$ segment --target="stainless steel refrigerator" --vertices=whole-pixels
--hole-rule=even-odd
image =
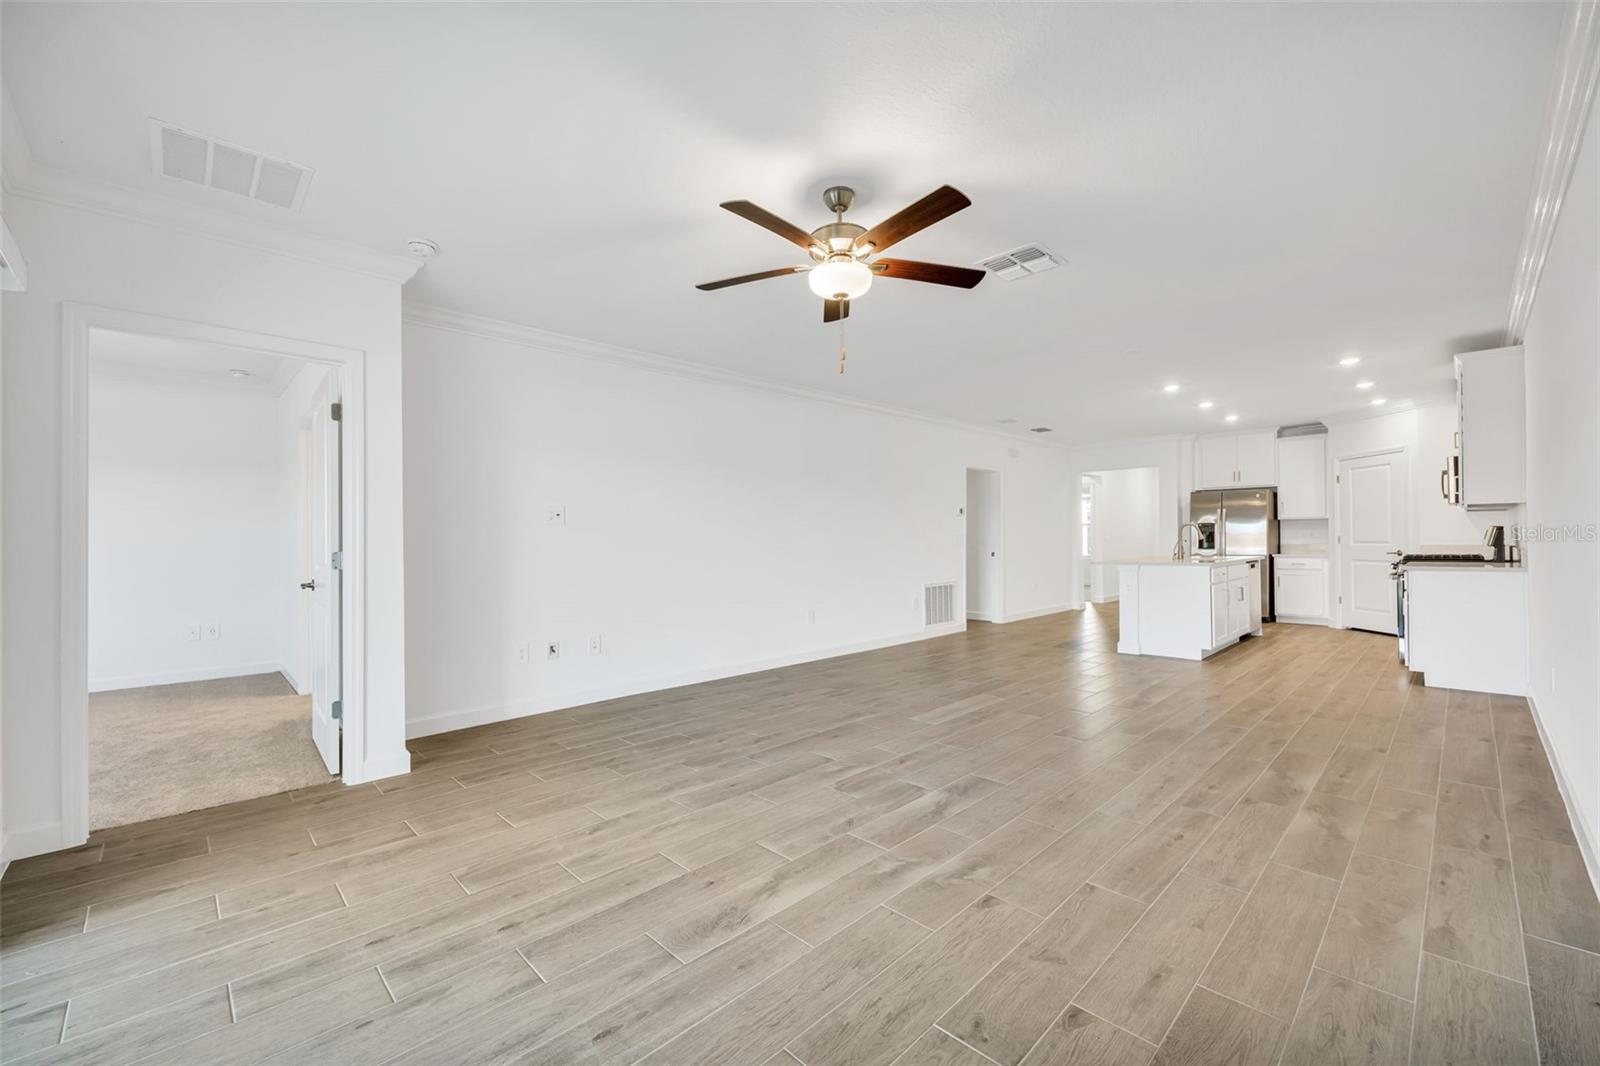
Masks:
[[[1261,600],[1264,620],[1274,619],[1272,557],[1278,550],[1278,533],[1275,491],[1271,489],[1231,489],[1222,491],[1197,491],[1190,494],[1190,519],[1197,527],[1196,553],[1203,555],[1243,555],[1263,557]]]

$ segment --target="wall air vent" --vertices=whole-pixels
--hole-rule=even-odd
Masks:
[[[955,620],[955,583],[927,584],[924,591],[924,618],[925,626],[932,626],[950,623]]]
[[[1004,280],[1012,280],[1053,269],[1064,261],[1037,244],[1029,244],[979,261],[975,264]]]
[[[313,172],[310,168],[268,156],[256,151],[212,138],[151,118],[149,122],[153,169],[156,173],[288,210],[300,210]]]

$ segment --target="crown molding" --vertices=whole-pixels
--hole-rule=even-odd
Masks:
[[[1533,307],[1537,290],[1579,154],[1600,75],[1600,4],[1592,1],[1571,4],[1548,102],[1523,241],[1518,257],[1506,332],[1508,344],[1521,344]]]
[[[403,254],[381,252],[349,242],[312,235],[260,220],[133,189],[39,164],[23,155],[26,149],[12,152],[6,159],[3,178],[6,195],[111,216],[329,267],[371,276],[402,285],[422,267],[422,261]]]
[[[907,419],[938,426],[979,433],[1015,445],[1028,445],[1049,452],[1066,452],[1072,446],[1062,441],[1043,441],[1001,431],[989,426],[888,404],[842,396],[822,390],[775,381],[660,354],[564,334],[435,305],[405,301],[401,320],[407,324],[499,341],[552,354],[694,380],[705,381]]]

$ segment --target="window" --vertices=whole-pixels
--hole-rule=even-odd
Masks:
[[[1080,547],[1082,557],[1089,558],[1092,554],[1094,507],[1093,478],[1083,477],[1082,482],[1080,505],[1080,522],[1081,528]]]

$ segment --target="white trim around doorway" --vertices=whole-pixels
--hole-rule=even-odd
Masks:
[[[340,374],[342,413],[345,431],[342,503],[345,553],[342,607],[347,624],[344,634],[342,776],[348,785],[384,776],[384,769],[366,766],[365,639],[365,376],[365,351],[179,319],[69,302],[62,309],[62,421],[60,601],[60,666],[61,848],[76,846],[88,837],[87,485],[88,363],[91,330],[108,329],[286,356],[329,366]]]

